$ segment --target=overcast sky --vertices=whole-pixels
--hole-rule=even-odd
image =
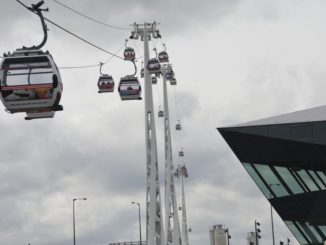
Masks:
[[[193,232],[189,234],[190,245],[209,245],[208,227],[220,223],[230,228],[231,244],[246,244],[246,233],[253,231],[255,219],[261,223],[263,245],[271,245],[270,206],[266,200],[217,131],[216,127],[226,126],[325,104],[326,59],[325,44],[326,2],[322,0],[205,0],[201,1],[189,0],[60,0],[65,4],[99,20],[112,25],[127,27],[134,22],[157,21],[176,73],[178,84],[176,88],[169,87],[170,108],[172,125],[180,120],[183,127],[182,136],[173,135],[174,159],[175,166],[183,162],[176,156],[180,147],[184,147],[186,163],[190,177],[186,181],[186,192],[188,220]],[[23,114],[9,115],[3,109],[0,115],[1,152],[0,171],[0,244],[13,245],[25,244],[38,245],[57,245],[72,244],[72,198],[87,197],[87,201],[76,201],[76,227],[77,245],[101,245],[117,241],[130,241],[138,239],[138,206],[130,205],[132,201],[141,202],[143,235],[145,231],[145,165],[144,106],[143,101],[121,101],[117,92],[110,94],[97,94],[98,67],[85,69],[61,70],[64,87],[62,102],[65,111],[56,113],[54,119],[25,121]],[[1,32],[0,53],[11,51],[21,47],[39,43],[43,36],[38,18],[12,0],[0,0],[0,26]],[[73,13],[51,0],[46,0],[46,6],[50,8],[48,18],[92,42],[112,52],[119,50],[131,32],[111,29],[92,22]],[[44,49],[50,51],[59,67],[86,65],[94,65],[107,60],[110,56],[86,44],[49,24],[49,39]],[[112,75],[117,83],[122,76],[133,72],[133,66],[119,59],[112,59],[102,70]],[[161,186],[164,182],[164,163],[163,120],[156,118]],[[277,243],[290,237],[292,244],[298,244],[275,212],[275,234]],[[157,87],[153,87],[156,114],[162,102],[162,85],[159,80]],[[128,42],[142,56],[142,42]],[[150,46],[162,50],[161,42],[152,41]],[[181,203],[179,181],[176,181],[178,190],[178,203]],[[24,0],[28,5],[34,1]],[[161,194],[163,198],[164,189],[162,185]]]

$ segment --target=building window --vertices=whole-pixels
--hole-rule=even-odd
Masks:
[[[306,170],[300,169],[302,170],[297,171],[298,174],[306,185],[307,185],[310,191],[317,191],[320,189],[317,186],[307,173]]]
[[[295,178],[293,177],[288,168],[284,167],[279,167],[275,166],[275,169],[286,183],[293,193],[293,194],[297,194],[305,192],[304,191]]]

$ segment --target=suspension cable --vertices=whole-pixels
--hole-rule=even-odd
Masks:
[[[115,56],[111,55],[111,57],[102,64],[104,65],[110,62]],[[117,50],[114,54],[116,55],[124,48],[124,44],[122,47]]]
[[[106,53],[116,57],[117,58],[124,60],[124,58],[117,55],[98,46],[99,45],[94,44],[89,41],[75,34],[61,26],[57,24],[45,17],[44,18],[45,20],[50,23],[64,31],[73,36],[90,45]],[[23,3],[19,0],[15,0],[23,6],[30,11],[30,9]],[[36,14],[33,12],[32,12],[32,13]]]
[[[88,68],[97,67],[100,65],[98,64],[94,65],[90,65],[82,66],[70,66],[58,67],[58,69],[80,69]]]
[[[117,55],[100,47],[99,46],[94,44],[79,36],[64,28],[57,24],[46,18],[43,19],[47,20],[50,23],[61,29],[66,32],[73,36],[90,45],[106,53],[116,57],[117,58],[124,60],[124,58]]]
[[[120,30],[131,30],[131,28],[128,28],[116,26],[105,23],[88,16],[82,13],[77,11],[70,7],[56,0],[53,0],[53,1],[67,9],[87,19],[97,23],[113,29]]]
[[[100,66],[100,64],[95,64],[93,65],[76,66],[69,66],[57,67],[60,69],[76,69],[91,68]],[[103,66],[110,62],[115,56],[110,55],[112,56],[107,60],[104,63],[103,61]],[[116,51],[115,54],[118,54],[124,47],[124,45]]]

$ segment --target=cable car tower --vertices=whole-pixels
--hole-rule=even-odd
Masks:
[[[184,182],[184,178],[188,178],[188,174],[187,169],[185,165],[178,165],[177,171],[176,172],[176,176],[179,178],[181,178],[182,192],[182,234],[182,245],[189,245],[189,241],[188,232],[192,231],[187,227],[187,221],[186,204],[185,197]]]
[[[168,99],[167,88],[167,82],[166,75],[171,69],[171,64],[164,64],[161,69],[163,76],[163,86],[164,108],[164,123],[165,145],[165,219],[166,225],[165,229],[166,233],[166,245],[181,245],[180,223],[179,222],[178,211],[174,181],[174,170],[172,154],[171,131],[169,115]]]
[[[149,60],[149,50],[148,41],[152,38],[159,38],[160,36],[156,23],[133,24],[133,30],[129,39],[137,39],[140,37],[144,44],[144,76],[145,124],[145,129],[147,172],[147,181],[146,204],[146,235],[147,245],[165,245],[162,217],[162,208],[160,190],[158,169],[157,150],[157,146],[154,109],[153,105],[152,86],[152,82],[147,65]]]

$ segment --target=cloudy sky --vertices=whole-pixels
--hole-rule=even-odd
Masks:
[[[193,231],[189,237],[191,245],[209,244],[208,228],[218,223],[230,228],[231,244],[246,244],[246,233],[253,230],[255,219],[262,224],[262,244],[271,245],[270,209],[267,202],[215,128],[226,126],[297,110],[325,104],[326,74],[326,53],[325,44],[326,2],[322,0],[202,0],[153,0],[60,0],[65,4],[108,24],[125,27],[134,22],[157,21],[176,73],[178,84],[176,88],[169,88],[170,108],[172,124],[180,120],[183,127],[182,135],[173,135],[174,157],[175,166],[182,163],[176,154],[183,145],[185,153],[185,160],[190,177],[186,182],[188,221]],[[144,108],[143,101],[122,102],[117,92],[110,94],[97,94],[98,67],[85,69],[61,69],[64,86],[62,101],[64,112],[57,112],[53,120],[24,121],[22,114],[11,115],[2,110],[0,118],[1,149],[0,174],[0,244],[63,245],[72,243],[72,198],[87,197],[87,201],[76,201],[76,225],[77,245],[101,245],[116,241],[130,241],[138,239],[138,209],[131,202],[136,201],[142,204],[143,234],[145,233],[145,165]],[[0,0],[1,53],[40,42],[42,35],[38,18],[13,0]],[[92,22],[67,10],[52,0],[47,0],[46,5],[51,11],[45,15],[55,22],[94,43],[112,52],[118,51],[124,44],[124,40],[131,35],[129,31],[115,30]],[[110,56],[86,44],[49,24],[49,40],[44,48],[50,51],[59,67],[93,65],[108,60]],[[133,72],[133,66],[119,59],[113,59],[102,69],[117,81],[123,76]],[[162,184],[164,164],[163,121],[156,117],[160,173]],[[289,237],[293,244],[298,244],[275,212],[275,234],[277,243]],[[156,113],[162,102],[162,87],[160,82],[153,89]],[[141,55],[142,42],[136,41],[128,43]],[[161,41],[153,41],[150,46],[162,49]],[[34,2],[29,0],[23,0],[27,5]]]

